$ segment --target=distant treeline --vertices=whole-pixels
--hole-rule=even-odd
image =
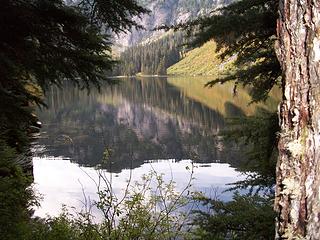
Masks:
[[[137,73],[141,73],[147,75],[157,74],[159,75],[166,74],[166,69],[172,65],[176,63],[182,58],[184,51],[183,46],[184,38],[182,33],[176,32],[175,34],[171,33],[160,38],[154,41],[139,44],[135,46],[129,48],[120,54],[119,60],[119,64],[114,68],[113,75],[133,75]]]

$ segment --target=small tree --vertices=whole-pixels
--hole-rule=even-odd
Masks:
[[[171,180],[167,182],[163,180],[163,176],[153,171],[143,176],[141,180],[137,182],[131,182],[131,176],[128,180],[127,185],[123,191],[123,196],[116,195],[113,191],[111,179],[106,176],[104,170],[98,170],[99,179],[96,183],[98,190],[98,200],[92,204],[86,200],[84,211],[72,214],[65,208],[60,216],[48,219],[42,223],[37,221],[34,231],[33,239],[73,239],[77,240],[96,239],[124,240],[129,239],[192,239],[188,224],[190,211],[193,203],[193,195],[190,191],[192,176],[191,171],[190,180],[182,192],[178,192],[175,188],[175,183]],[[97,223],[91,213],[92,207],[97,207],[103,215],[101,221]]]

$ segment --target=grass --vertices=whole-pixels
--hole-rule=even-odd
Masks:
[[[187,52],[185,57],[180,61],[167,69],[167,73],[170,75],[190,75],[188,76],[200,75],[217,76],[219,72],[219,68],[222,61],[218,58],[218,54],[216,51],[216,43],[213,41],[209,41],[200,47]]]

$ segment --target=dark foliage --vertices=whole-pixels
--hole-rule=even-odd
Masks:
[[[258,195],[240,195],[239,193],[235,193],[232,201],[227,202],[211,199],[203,199],[201,200],[204,205],[209,207],[210,212],[196,211],[195,216],[194,224],[201,226],[200,231],[196,234],[202,239],[227,239],[260,240],[274,239],[274,222],[275,214],[272,208],[273,203],[273,199],[267,196],[263,197]]]
[[[129,31],[134,27],[138,29],[143,29],[143,27],[134,20],[134,17],[141,17],[141,15],[149,13],[149,11],[138,4],[138,1],[134,0],[118,1],[120,0],[79,0],[78,5],[82,11],[89,19],[91,24],[95,24],[97,26],[103,27],[103,29],[117,33]]]
[[[29,187],[33,180],[30,174],[29,175],[24,173],[20,161],[26,162],[21,159],[27,156],[18,155],[14,148],[7,146],[4,141],[0,140],[0,233],[1,239],[25,239],[30,232],[29,225],[32,212],[30,207],[38,204],[37,199],[33,191]]]
[[[227,127],[223,133],[226,142],[232,142],[237,144],[247,156],[246,160],[239,164],[238,170],[246,174],[247,178],[246,180],[240,181],[232,185],[236,185],[231,189],[237,189],[239,188],[244,189],[249,187],[252,190],[259,191],[263,189],[272,193],[275,182],[276,175],[275,170],[278,154],[277,148],[279,127],[277,114],[259,108],[254,116],[228,119]]]
[[[16,143],[21,143],[23,138],[19,135],[26,135],[27,129],[36,120],[31,114],[30,105],[34,104],[43,105],[41,98],[29,89],[39,86],[44,92],[49,85],[54,84],[60,86],[63,81],[69,80],[81,88],[88,88],[92,86],[99,87],[100,81],[107,80],[106,71],[111,69],[114,62],[110,55],[110,42],[108,36],[100,32],[100,24],[104,23],[112,31],[118,32],[138,25],[130,19],[134,16],[147,12],[134,1],[90,1],[95,6],[93,10],[70,6],[66,6],[62,0],[20,0],[16,1],[6,0],[2,2],[0,13],[0,25],[3,32],[0,37],[0,74],[1,78],[0,85],[1,123],[0,127],[6,138],[16,138]],[[98,24],[82,12],[91,13],[96,18],[101,18]],[[10,145],[14,144],[12,139],[7,139]]]
[[[133,75],[137,73],[141,73],[147,75],[152,75],[156,74],[161,75],[167,74],[166,73],[167,68],[176,63],[181,59],[181,55],[183,51],[181,46],[183,42],[183,34],[178,32],[174,34],[169,34],[159,39],[150,42],[145,44],[140,44],[129,48],[120,54],[119,62],[118,66],[114,70],[113,74],[118,75]]]
[[[50,85],[61,86],[63,82],[68,81],[81,88],[99,87],[102,81],[110,82],[106,75],[106,71],[111,69],[114,63],[110,54],[110,43],[109,36],[100,32],[102,23],[108,32],[112,31],[117,32],[127,30],[134,26],[139,27],[131,18],[148,11],[139,6],[134,0],[122,1],[118,0],[110,1],[89,1],[96,6],[93,10],[83,9],[84,5],[74,6],[67,6],[63,0],[2,0],[0,11],[0,27],[2,31],[0,38],[0,178],[0,233],[1,239],[28,239],[31,212],[29,210],[30,206],[36,204],[32,191],[28,188],[32,182],[32,168],[29,151],[32,134],[38,131],[37,117],[33,113],[35,105],[45,106],[42,97]],[[100,18],[99,22],[91,20]],[[90,12],[93,17],[89,17]]]
[[[198,226],[198,235],[203,239],[274,239],[274,225],[275,213],[273,209],[275,177],[275,167],[278,154],[277,149],[278,138],[276,137],[279,130],[277,114],[269,112],[259,108],[255,116],[235,118],[229,119],[226,125],[226,129],[223,133],[225,144],[236,143],[246,155],[248,159],[238,162],[237,169],[246,175],[246,179],[232,184],[228,191],[239,190],[247,192],[246,194],[235,192],[231,201],[225,202],[215,199],[204,198],[200,199],[201,203],[209,208],[209,211],[195,211],[195,217],[194,224]]]

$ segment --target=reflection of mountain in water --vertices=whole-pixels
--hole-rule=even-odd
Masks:
[[[197,101],[187,97],[177,88],[167,83],[166,78],[150,78],[146,79],[127,79],[116,86],[102,88],[101,93],[92,90],[89,95],[85,92],[66,86],[63,91],[52,87],[47,100],[49,109],[39,113],[41,121],[45,123],[39,144],[47,146],[48,155],[68,157],[82,165],[93,166],[100,164],[106,149],[111,149],[111,158],[104,164],[107,168],[117,172],[124,168],[136,167],[141,165],[145,160],[158,159],[193,159],[199,162],[214,162],[218,160],[224,162],[231,162],[236,160],[234,152],[222,145],[217,135],[224,124],[224,119],[221,114]],[[230,103],[226,103],[233,113],[239,113],[238,109]]]

